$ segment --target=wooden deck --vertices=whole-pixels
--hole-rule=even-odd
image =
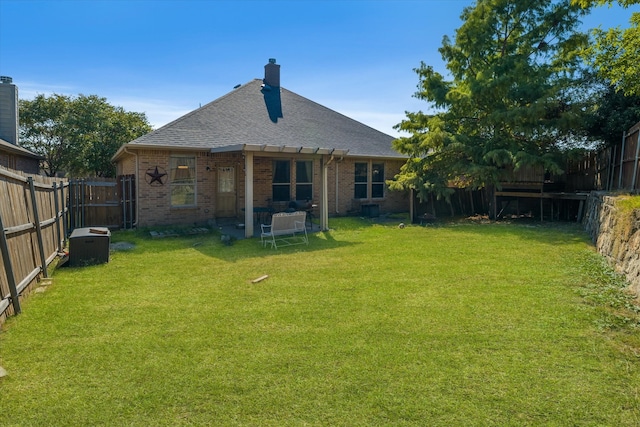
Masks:
[[[577,192],[545,191],[545,182],[513,182],[511,183],[502,183],[502,190],[494,192],[494,218],[498,219],[506,208],[509,206],[510,201],[515,200],[518,204],[516,209],[519,209],[519,199],[539,199],[540,215],[540,220],[544,221],[544,215],[545,201],[549,201],[550,213],[549,217],[552,221],[554,217],[554,201],[578,201],[579,203],[577,218],[577,222],[581,222],[584,211],[584,204],[590,192]],[[498,212],[498,203],[507,200],[507,205]]]

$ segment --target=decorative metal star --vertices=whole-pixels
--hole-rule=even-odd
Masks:
[[[162,178],[166,176],[167,174],[159,171],[158,166],[156,166],[154,170],[152,172],[148,171],[147,170],[146,175],[150,177],[150,181],[149,179],[148,182],[151,186],[154,182],[156,182],[161,185],[165,184],[164,183],[162,179]]]

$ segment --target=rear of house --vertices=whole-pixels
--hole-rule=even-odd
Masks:
[[[313,205],[314,214],[325,228],[328,216],[359,213],[374,205],[377,212],[400,212],[409,210],[408,194],[389,191],[385,182],[397,174],[407,158],[392,150],[391,143],[394,138],[280,87],[280,66],[272,59],[265,67],[265,78],[252,80],[218,99],[166,125],[123,146],[115,155],[119,175],[135,175],[138,189],[137,212],[137,225],[200,224],[224,218],[236,218],[242,222],[258,221],[262,211],[284,211],[297,200],[299,206]],[[247,235],[253,228],[248,226]]]

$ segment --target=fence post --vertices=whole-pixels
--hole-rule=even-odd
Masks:
[[[129,216],[131,224],[129,228],[133,229],[136,218],[134,218],[134,181],[135,175],[128,174],[127,177],[128,187],[128,198]]]
[[[55,216],[55,222],[57,242],[57,251],[59,254],[62,250],[61,236],[60,225],[60,219],[61,215],[60,215],[58,195],[57,186],[55,180],[52,185],[53,189],[54,202]]]
[[[38,213],[37,202],[35,191],[34,181],[32,177],[28,177],[28,181],[30,189],[34,218],[37,236],[39,252],[40,252],[41,269],[45,278],[49,277],[48,276],[46,257],[44,250],[42,231]]]
[[[2,219],[2,215],[0,213],[0,252],[3,258],[3,262],[11,296],[12,304],[14,308],[15,314],[19,314],[21,311],[19,297],[15,280],[15,277],[11,260],[5,230]]]
[[[618,182],[618,186],[617,190],[622,190],[623,176],[624,154],[625,150],[626,140],[626,132],[627,131],[623,132],[623,137],[621,146],[620,163],[620,168]]]
[[[62,218],[63,234],[64,238],[63,241],[66,241],[66,237],[68,236],[69,214],[69,209],[68,204],[65,203],[66,199],[64,193],[64,182],[60,181],[60,195],[62,214]],[[69,183],[66,185],[69,186]]]
[[[68,229],[66,234],[67,238],[69,234],[74,228],[74,218],[73,220],[74,212],[74,185],[74,181],[69,179],[69,185],[67,193],[68,193],[68,200],[67,204],[68,208],[68,218],[67,216],[68,224]]]
[[[611,192],[613,185],[614,176],[615,168],[615,161],[614,163],[615,154],[617,151],[617,145],[609,147],[609,166],[607,176],[607,183],[606,190]]]
[[[78,180],[70,180],[69,194],[69,198],[70,212],[69,216],[70,220],[70,228],[69,232],[73,231],[77,226],[78,218]]]
[[[122,175],[117,177],[118,182],[119,186],[120,196],[120,201],[121,205],[123,222],[122,223],[122,228],[126,230],[127,228],[127,220],[126,203],[125,184],[124,175]]]
[[[85,199],[86,191],[86,183],[84,179],[82,179],[81,182],[81,193],[80,195],[81,199],[80,220],[80,227],[85,227],[85,223],[86,203]]]
[[[633,174],[632,181],[632,185],[631,190],[635,192],[637,180],[638,165],[640,153],[640,129],[638,129],[638,136],[636,142],[636,150],[635,157]]]

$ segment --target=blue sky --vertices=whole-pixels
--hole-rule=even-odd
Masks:
[[[414,70],[422,61],[442,72],[446,72],[438,51],[444,35],[452,36],[461,23],[459,16],[464,7],[473,4],[472,0],[324,0],[269,1],[161,0],[0,0],[0,75],[12,77],[22,99],[32,99],[36,94],[99,95],[129,111],[145,112],[151,124],[157,128],[255,78],[262,78],[268,58],[275,58],[281,66],[281,86],[393,136],[399,135],[391,128],[405,117],[404,111],[426,110],[427,104],[412,97],[418,81]],[[602,8],[584,20],[585,27],[627,26],[631,9]]]

